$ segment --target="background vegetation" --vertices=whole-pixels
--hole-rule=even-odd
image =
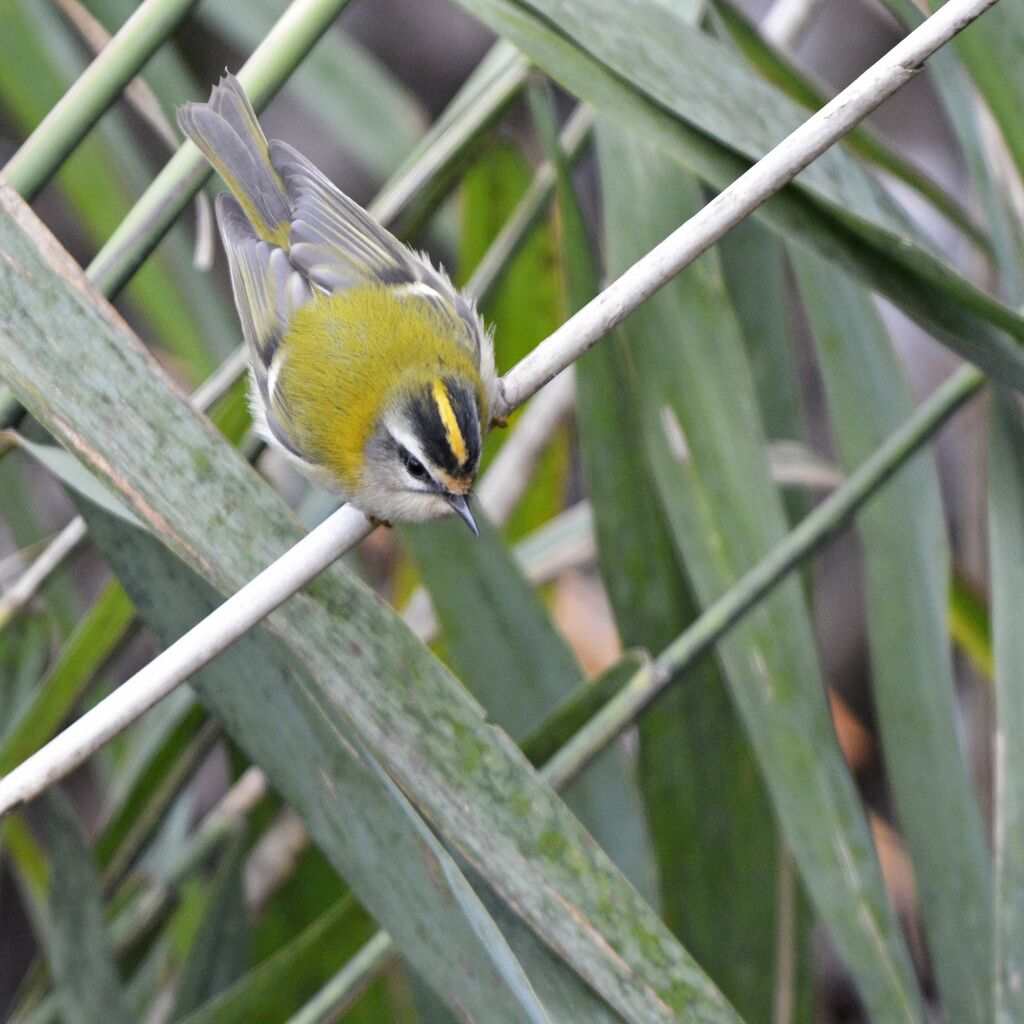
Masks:
[[[59,786],[0,822],[0,1008],[16,1022],[488,1021],[1009,1022],[1024,1018],[1024,635],[1024,421],[1014,389],[1024,383],[1024,232],[1024,2],[1001,0],[894,99],[643,306],[488,440],[476,543],[458,521],[378,532]],[[104,50],[101,68],[142,73],[116,103],[82,89],[62,109],[95,124],[81,142],[66,124],[29,136],[136,6],[131,0],[3,0],[0,10],[0,151],[7,179],[128,321],[112,319],[7,191],[0,217],[0,775],[9,771],[333,511],[332,501],[252,440],[223,257],[214,239],[199,164],[178,149],[172,109],[244,62],[269,135],[288,139],[400,235],[430,250],[480,299],[504,372],[922,19],[925,4],[623,0],[313,0],[147,1],[132,24],[139,51]],[[763,563],[784,567],[775,590],[753,593],[746,572]]]

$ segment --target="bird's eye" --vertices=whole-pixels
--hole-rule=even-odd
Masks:
[[[418,480],[424,480],[428,478],[427,472],[422,463],[408,452],[404,451],[401,454],[403,463],[408,473],[414,478]]]

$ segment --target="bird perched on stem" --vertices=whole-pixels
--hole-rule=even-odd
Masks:
[[[467,500],[479,466],[483,428],[490,423],[496,384],[493,344],[474,307],[427,258],[405,247],[288,144],[266,139],[243,88],[235,77],[226,73],[206,104],[187,104],[177,112],[180,127],[202,151],[232,192],[217,196],[216,214],[229,264],[234,295],[250,356],[252,409],[258,430],[313,478],[337,491],[367,515],[382,522],[427,520],[454,510],[477,532]]]

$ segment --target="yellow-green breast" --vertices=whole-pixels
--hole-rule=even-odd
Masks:
[[[454,311],[450,315],[434,303],[380,284],[366,284],[332,295],[319,295],[295,314],[277,355],[282,364],[276,374],[275,413],[306,458],[325,469],[349,491],[360,485],[364,450],[382,410],[400,400],[403,394],[426,385],[441,389],[441,398],[435,396],[443,423],[445,407],[442,378],[455,376],[471,382],[485,416],[488,412],[478,368],[458,338],[467,329]],[[456,431],[449,438],[454,452],[459,447],[458,424],[446,423],[446,429]]]

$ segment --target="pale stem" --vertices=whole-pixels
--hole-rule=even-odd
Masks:
[[[542,342],[506,375],[502,382],[503,404],[499,404],[498,415],[513,410],[619,324],[622,320],[775,193],[917,73],[926,59],[998,0],[951,0],[947,3],[687,221]]]
[[[86,525],[80,517],[69,522],[0,598],[0,631],[8,624],[32,598],[50,575],[86,536]]]
[[[573,408],[575,395],[575,378],[571,367],[540,391],[529,404],[516,424],[515,429],[495,457],[476,491],[478,500],[490,519],[497,525],[504,525],[521,499],[537,468],[540,459],[559,427],[566,422]]]
[[[197,0],[144,0],[98,56],[68,90],[9,161],[0,174],[27,201],[31,201],[87,132],[110,106],[150,56],[166,40]]]

